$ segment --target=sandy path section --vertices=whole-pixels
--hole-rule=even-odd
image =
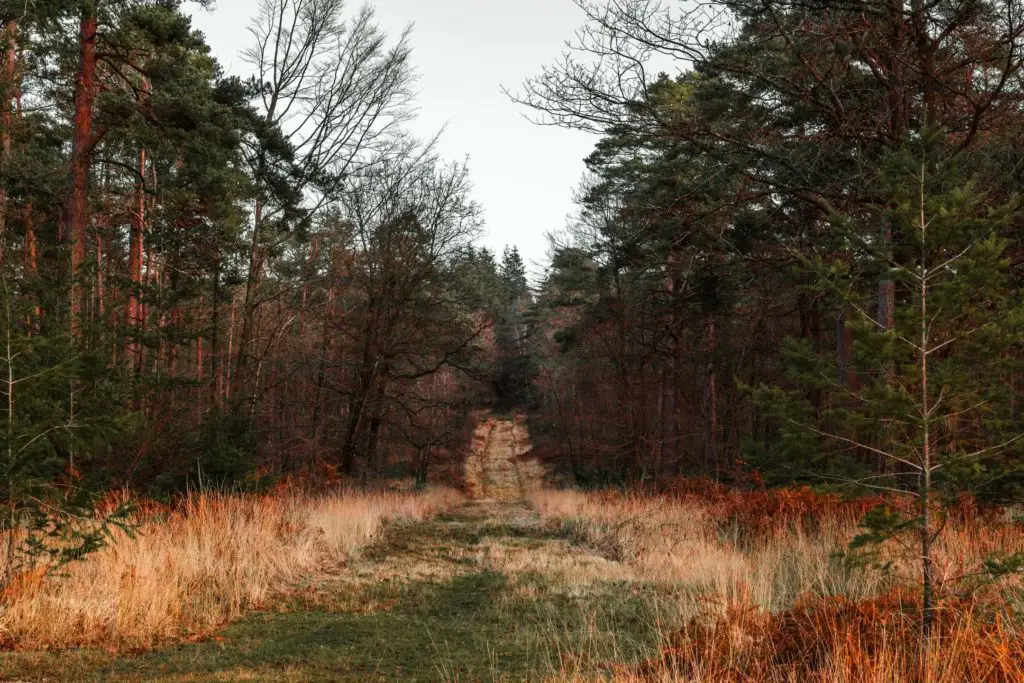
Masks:
[[[525,450],[526,440],[524,431],[516,421],[511,419],[496,419],[484,449],[481,454],[482,486],[481,496],[475,500],[480,503],[493,502],[514,502],[523,500],[524,496],[523,482],[517,460],[520,453]]]
[[[538,464],[522,459],[531,450],[525,416],[499,417],[491,415],[482,420],[474,433],[472,449],[466,460],[465,472],[466,488],[472,502],[480,504],[523,502],[528,488],[539,485],[542,477]]]

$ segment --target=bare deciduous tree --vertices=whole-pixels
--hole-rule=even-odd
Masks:
[[[383,159],[358,174],[342,197],[343,212],[353,227],[354,254],[349,272],[351,283],[361,294],[338,333],[348,339],[351,347],[358,350],[349,364],[355,385],[347,391],[346,421],[339,459],[343,470],[352,471],[359,435],[367,429],[374,433],[392,406],[403,406],[405,412],[419,412],[433,402],[421,391],[424,380],[447,368],[462,367],[486,324],[472,318],[465,295],[451,275],[453,261],[479,231],[480,210],[469,198],[468,170],[464,164],[443,164],[437,157],[432,143],[409,147],[401,158]]]
[[[308,221],[313,214],[335,199],[352,172],[394,149],[400,126],[409,118],[414,76],[409,62],[408,29],[389,47],[386,36],[375,23],[372,8],[364,7],[348,19],[344,0],[261,0],[259,12],[251,27],[255,43],[243,55],[256,71],[263,129],[261,139],[253,141],[249,155],[256,188],[241,331],[233,383],[236,400],[242,400],[254,329],[263,297],[258,290],[268,259],[296,222]]]

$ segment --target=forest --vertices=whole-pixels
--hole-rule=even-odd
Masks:
[[[594,140],[567,225],[551,229],[549,259],[534,273],[513,242],[499,254],[482,245],[486,209],[474,200],[470,162],[445,159],[437,137],[417,136],[416,30],[388,35],[371,8],[336,0],[260,0],[252,5],[244,77],[225,70],[190,17],[212,0],[0,0],[0,678],[37,680],[363,680],[1024,681],[1024,206],[1024,4],[1018,0],[574,0],[581,26],[547,65],[504,87],[506,102],[540,125],[583,131]],[[188,641],[193,655],[167,648]]]

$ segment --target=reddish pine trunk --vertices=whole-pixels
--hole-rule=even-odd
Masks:
[[[71,305],[72,329],[76,334],[80,333],[80,322],[84,307],[85,297],[78,279],[80,270],[85,261],[86,255],[87,225],[89,217],[88,182],[93,146],[93,108],[96,95],[97,33],[97,20],[94,8],[87,2],[83,8],[80,27],[80,44],[79,65],[75,83],[70,180],[70,187],[66,201],[63,238],[72,240],[71,257]]]
[[[128,357],[137,370],[141,370],[140,340],[143,320],[142,308],[139,296],[142,285],[142,266],[144,246],[144,235],[146,215],[145,178],[146,153],[144,149],[139,151],[139,175],[136,184],[131,226],[129,253],[129,273],[130,289],[127,312],[128,323],[132,328],[132,338],[128,351]]]
[[[159,288],[161,273],[157,262],[155,262],[151,244],[143,242],[142,249],[142,257],[145,275],[142,279],[142,284],[150,287]],[[145,299],[141,299],[139,306],[139,325],[138,332],[140,340],[145,335],[152,311],[151,305],[147,303]],[[143,369],[148,361],[148,355],[146,347],[140,345],[139,352],[139,367]]]
[[[25,273],[28,278],[34,278],[38,271],[38,247],[35,233],[34,210],[33,202],[29,200],[24,207],[23,217],[25,236],[23,262]],[[36,302],[33,308],[33,314],[27,322],[29,329],[37,329],[37,321],[41,318],[42,310],[36,296]]]
[[[16,38],[18,27],[17,19],[6,22],[5,31],[6,49],[3,76],[3,87],[5,91],[0,104],[0,153],[2,157],[1,162],[6,163],[11,151],[12,141],[10,132],[13,125],[13,108],[10,101],[17,96],[19,88],[17,81],[16,62]],[[4,249],[9,206],[8,202],[9,196],[6,187],[0,187],[0,267],[4,261]]]

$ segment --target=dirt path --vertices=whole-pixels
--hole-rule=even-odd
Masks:
[[[629,583],[623,566],[582,543],[571,525],[545,525],[524,499],[524,490],[535,484],[530,467],[518,458],[530,445],[523,421],[490,418],[484,440],[468,464],[479,478],[474,499],[454,512],[424,522],[390,524],[381,538],[332,575],[317,577],[285,603],[231,625],[211,640],[132,656],[93,651],[24,654],[0,660],[0,681],[15,676],[26,680],[203,681],[251,680],[266,681],[521,681],[607,678],[610,663],[633,661],[654,654],[656,645],[656,596],[643,586]]]
[[[518,456],[526,450],[527,441],[524,428],[513,419],[502,419],[495,422],[482,454],[480,453],[483,484],[482,498],[476,499],[477,503],[508,502],[524,500],[523,483],[517,461]]]

